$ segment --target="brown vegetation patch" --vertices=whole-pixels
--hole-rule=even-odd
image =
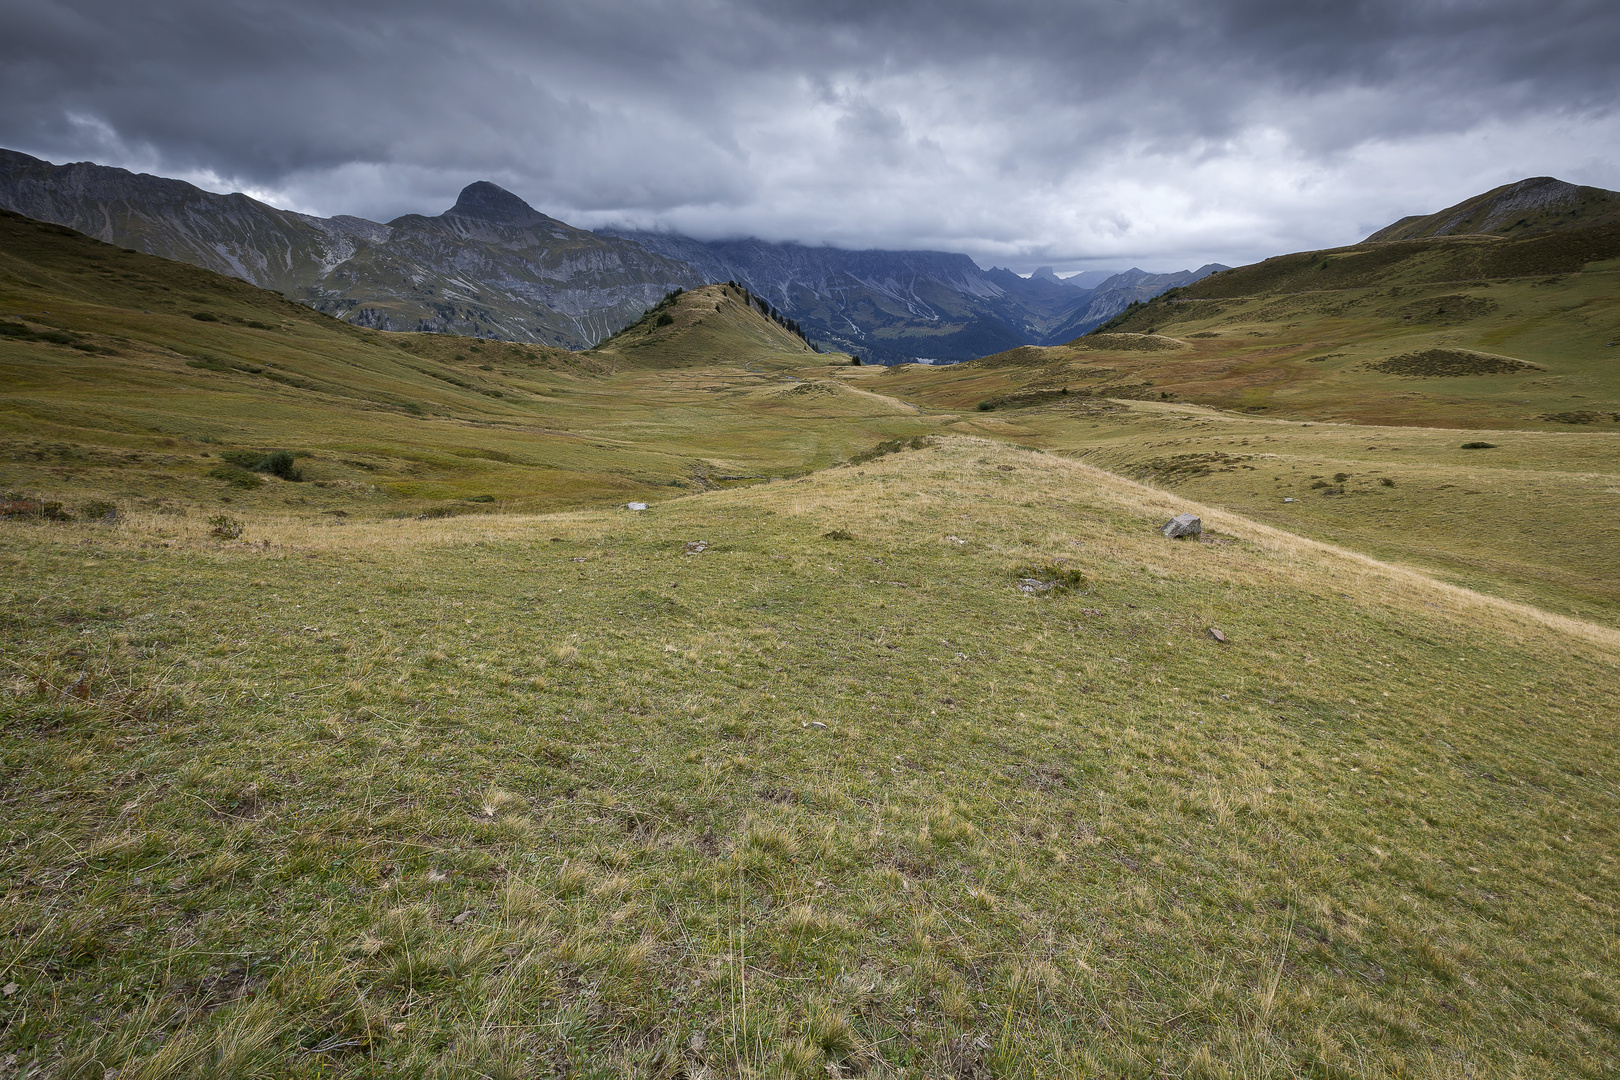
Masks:
[[[1208,475],[1215,472],[1232,472],[1240,467],[1253,468],[1242,464],[1249,455],[1232,455],[1221,452],[1183,454],[1154,459],[1144,463],[1143,469],[1150,475],[1168,480],[1185,479]]]
[[[1468,350],[1436,348],[1393,356],[1365,366],[1370,370],[1405,377],[1455,377],[1514,373],[1544,369],[1539,366],[1511,357]]]
[[[1101,350],[1158,352],[1173,351],[1186,347],[1186,343],[1180,339],[1158,334],[1128,333],[1103,333],[1087,335],[1076,342],[1082,347]]]
[[[1545,421],[1569,424],[1589,424],[1607,420],[1620,421],[1620,413],[1608,413],[1591,410],[1573,410],[1561,412],[1544,414],[1538,418]]]
[[[1403,318],[1416,322],[1446,324],[1460,322],[1490,314],[1501,306],[1495,301],[1487,298],[1461,294],[1450,294],[1416,301],[1403,307],[1396,313]]]

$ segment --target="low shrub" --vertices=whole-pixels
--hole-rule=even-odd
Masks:
[[[211,535],[219,538],[231,540],[240,538],[244,528],[244,523],[226,514],[218,514],[209,518],[208,523],[211,527]]]
[[[27,498],[15,493],[9,493],[0,499],[0,518],[27,518],[57,521],[72,521],[72,516],[65,509],[61,502],[49,501]]]
[[[285,449],[266,454],[248,450],[227,450],[220,453],[222,459],[238,469],[271,474],[292,482],[303,481],[302,472],[295,467],[295,455]],[[218,470],[212,475],[219,475]]]
[[[118,518],[118,509],[116,504],[101,500],[92,500],[85,503],[81,508],[81,514],[87,520],[111,522]]]
[[[1470,441],[1460,445],[1462,449],[1485,449],[1496,448],[1497,444],[1484,441]]]
[[[1023,564],[1014,568],[1011,573],[1023,591],[1034,594],[1054,594],[1082,589],[1087,583],[1082,571],[1076,567],[1054,562],[1055,563]]]

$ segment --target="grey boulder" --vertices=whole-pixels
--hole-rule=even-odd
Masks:
[[[1201,519],[1191,514],[1181,514],[1174,517],[1161,528],[1162,533],[1166,538],[1175,539],[1200,536],[1202,530]]]

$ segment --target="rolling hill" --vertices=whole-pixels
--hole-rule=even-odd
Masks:
[[[1519,236],[1620,222],[1620,193],[1603,189],[1569,184],[1551,177],[1535,177],[1500,187],[1433,214],[1405,217],[1368,237],[1364,243],[1448,236],[1489,234]]]
[[[591,351],[355,327],[241,281],[0,212],[0,897],[0,1020],[7,1072],[68,1078],[475,1076],[818,1077],[1605,1077],[1620,1072],[1615,839],[1620,596],[1613,565],[1620,459],[1610,421],[1494,423],[1507,380],[1607,387],[1613,373],[1584,352],[1615,291],[1600,237],[1394,241],[1382,272],[1347,251],[1216,274],[1061,349],[1032,346],[957,368],[874,368],[816,352],[731,283],[685,288]],[[1437,277],[1482,255],[1535,273],[1459,283]],[[1378,363],[1418,353],[1392,370],[1345,370],[1305,346],[1319,339]],[[1537,367],[1448,374],[1437,349]],[[1203,519],[1199,541],[1168,541],[1159,528],[1180,512]],[[1344,420],[1379,393],[1403,425]]]

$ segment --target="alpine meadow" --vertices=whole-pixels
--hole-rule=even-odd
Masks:
[[[1339,247],[1218,270],[1131,305],[1063,344],[1023,345],[957,365],[860,363],[742,279],[686,284],[641,304],[666,256],[645,254],[591,348],[558,348],[560,316],[503,339],[358,326],[234,277],[0,211],[0,837],[0,1076],[140,1080],[174,1077],[1129,1078],[1610,1077],[1620,1074],[1620,713],[1620,234],[1614,193],[1537,179]],[[1166,521],[1196,515],[1202,532],[1172,541]]]

